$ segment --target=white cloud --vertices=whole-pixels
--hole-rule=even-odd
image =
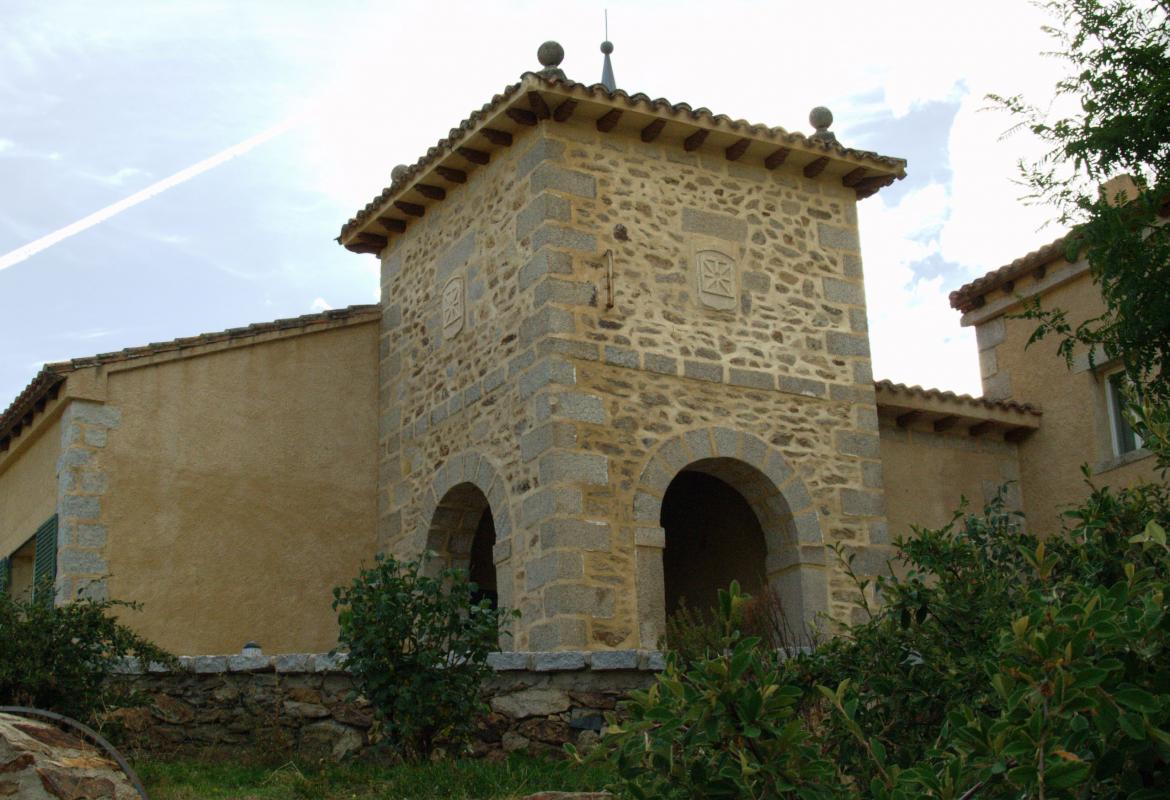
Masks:
[[[0,138],[0,153],[13,149],[15,147],[15,143],[11,140]]]
[[[958,314],[949,307],[942,277],[925,278],[915,273],[912,263],[940,254],[938,235],[945,225],[948,211],[948,193],[943,185],[933,184],[906,194],[898,205],[890,206],[880,194],[859,206],[860,226],[874,373],[876,378],[953,390],[977,395],[981,393],[973,332],[959,327]]]
[[[318,296],[310,305],[310,311],[314,313],[318,313],[333,309],[333,306],[329,304],[326,300]]]

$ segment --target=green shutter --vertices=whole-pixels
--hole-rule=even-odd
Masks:
[[[0,595],[7,593],[11,582],[11,572],[10,559],[6,557],[0,560]]]
[[[53,596],[53,586],[56,577],[57,559],[57,517],[54,515],[38,529],[35,535],[34,596],[35,598],[46,586],[50,603]]]

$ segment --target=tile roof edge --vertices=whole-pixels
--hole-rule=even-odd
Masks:
[[[875,390],[888,392],[892,394],[903,394],[926,399],[934,399],[971,405],[1038,416],[1043,414],[1039,406],[1010,399],[997,400],[933,388],[897,383],[887,379],[874,381]]]
[[[358,322],[364,317],[376,318],[380,310],[379,304],[364,304],[262,323],[254,323],[246,326],[205,333],[102,354],[46,364],[0,415],[0,438],[5,437],[14,426],[22,420],[41,398],[66,379],[70,372],[90,367],[122,362],[153,355],[224,342],[242,342],[255,336],[341,321]]]
[[[654,114],[689,115],[691,121],[704,122],[716,126],[725,125],[733,131],[765,135],[777,141],[779,146],[793,145],[855,161],[864,161],[891,171],[890,182],[905,178],[906,159],[882,155],[875,152],[846,147],[835,140],[820,140],[808,135],[714,113],[704,107],[696,109],[686,103],[671,103],[663,98],[653,99],[643,93],[630,94],[619,88],[612,92],[600,83],[588,84],[532,72],[524,72],[518,82],[508,85],[489,101],[473,111],[411,165],[354,215],[342,226],[336,241],[343,244],[398,194],[410,187],[414,179],[469,138],[489,117],[500,111],[527,87],[556,91],[566,94],[585,93],[589,98],[613,101],[622,100],[629,108]]]
[[[1029,271],[1062,257],[1067,257],[1067,245],[1071,243],[1067,233],[1052,241],[962,286],[949,294],[950,307],[965,313],[981,305],[979,299],[985,294],[1019,277]]]

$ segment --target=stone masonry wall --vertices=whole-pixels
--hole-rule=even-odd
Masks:
[[[83,596],[104,599],[107,594],[107,532],[103,514],[103,499],[108,487],[108,476],[103,466],[103,453],[110,433],[120,425],[122,417],[120,409],[87,400],[72,400],[64,410],[61,422],[61,453],[57,466],[58,490],[58,540],[56,594],[59,602]]]
[[[119,743],[157,753],[209,748],[239,748],[299,755],[305,758],[342,758],[362,753],[369,746],[374,714],[364,698],[350,699],[354,683],[339,656],[292,654],[275,656],[251,655],[183,657],[176,673],[153,667],[146,672],[132,659],[118,678],[123,689],[136,694],[145,704],[114,711],[108,721],[117,725]],[[601,733],[604,717],[628,691],[649,685],[663,662],[657,652],[612,651],[608,652],[496,653],[488,658],[495,672],[483,694],[492,711],[480,718],[471,753],[491,759],[512,751],[558,751],[568,741],[587,748]]]
[[[509,647],[524,650],[653,648],[663,625],[660,506],[670,480],[684,467],[710,472],[740,490],[760,517],[768,540],[768,577],[804,623],[848,618],[853,588],[824,552],[834,542],[860,554],[859,567],[880,570],[887,540],[879,466],[878,424],[870,366],[854,194],[829,173],[814,181],[784,167],[772,171],[727,160],[721,147],[686,154],[675,144],[644,144],[634,136],[598,133],[591,124],[540,122],[384,251],[382,532],[384,542],[413,555],[436,542],[431,526],[447,490],[471,482],[486,494],[497,526],[496,563],[501,603],[523,612]],[[608,307],[608,252],[613,256],[613,308]]]

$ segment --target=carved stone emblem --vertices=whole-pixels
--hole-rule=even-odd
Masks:
[[[696,265],[699,298],[703,305],[722,310],[734,309],[736,305],[737,285],[735,260],[723,252],[712,250],[701,250],[696,253]]]
[[[462,330],[464,323],[464,282],[462,277],[457,276],[450,279],[445,285],[441,294],[441,312],[442,326],[444,338],[451,338],[455,336]]]

